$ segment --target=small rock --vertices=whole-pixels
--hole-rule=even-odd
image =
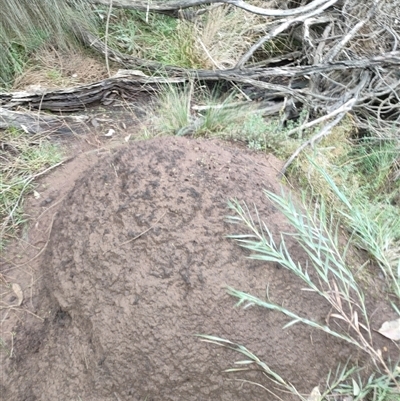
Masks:
[[[94,117],[91,121],[91,125],[96,128],[99,127],[100,124],[99,123],[97,119],[95,118]]]
[[[49,198],[44,199],[41,203],[40,205],[43,207],[43,206],[47,206],[49,204],[53,201],[53,198],[47,197]]]

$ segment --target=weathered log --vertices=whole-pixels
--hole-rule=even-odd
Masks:
[[[24,131],[29,134],[40,134],[47,133],[70,134],[78,132],[82,126],[82,123],[86,122],[89,118],[85,116],[72,116],[60,117],[42,113],[23,111],[13,111],[0,107],[0,129],[4,129],[15,128]]]
[[[0,106],[7,109],[13,109],[20,106],[28,106],[33,109],[41,110],[69,112],[76,111],[80,111],[89,106],[99,104],[109,105],[117,97],[123,99],[134,100],[136,96],[145,93],[153,92],[157,91],[162,84],[167,84],[184,82],[184,79],[180,78],[147,77],[141,75],[129,74],[110,78],[91,84],[68,88],[55,90],[45,89],[40,89],[36,91],[24,91],[8,93],[0,93]]]

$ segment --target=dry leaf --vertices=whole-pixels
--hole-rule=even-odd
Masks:
[[[358,396],[360,393],[360,388],[356,381],[353,379],[352,378],[353,388],[353,394],[354,396]]]
[[[35,190],[34,189],[33,194],[35,199],[39,199],[41,197],[40,193]]]
[[[16,295],[18,299],[17,307],[18,305],[19,307],[22,303],[24,298],[22,289],[21,288],[19,284],[13,283],[12,285],[12,289],[13,291]]]
[[[354,311],[353,318],[354,323],[358,330],[358,315],[357,311]]]
[[[378,332],[384,336],[394,341],[396,341],[400,340],[400,318],[395,320],[391,321],[384,322]]]
[[[109,129],[109,131],[103,136],[108,137],[114,136],[112,135],[116,132],[115,131],[114,129]]]
[[[308,396],[307,401],[321,401],[321,394],[319,390],[319,388],[318,386],[314,388],[313,389],[310,395]]]
[[[26,133],[29,134],[29,130],[28,129],[24,124],[20,124],[21,129]]]

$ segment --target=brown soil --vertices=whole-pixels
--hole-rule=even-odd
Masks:
[[[192,140],[180,138],[161,138],[145,142],[137,142],[102,158],[93,153],[82,155],[47,179],[39,200],[31,200],[32,209],[39,217],[24,238],[27,254],[38,256],[25,265],[20,252],[11,250],[1,271],[8,281],[20,283],[26,297],[22,306],[3,316],[2,321],[8,327],[18,318],[18,324],[6,343],[11,357],[3,352],[3,373],[0,384],[1,400],[80,400],[84,401],[193,400],[270,400],[274,397],[253,382],[261,383],[276,394],[276,387],[259,372],[223,373],[237,361],[246,359],[237,352],[202,342],[194,335],[200,333],[214,335],[243,344],[306,395],[340,362],[345,362],[351,354],[355,363],[359,357],[357,351],[338,340],[300,324],[281,330],[288,319],[281,314],[256,307],[245,309],[234,308],[235,300],[226,294],[226,285],[265,298],[267,286],[273,301],[313,320],[323,323],[331,310],[312,293],[300,291],[304,286],[289,272],[272,264],[247,259],[248,254],[226,235],[245,232],[245,228],[226,223],[227,200],[233,198],[256,204],[263,219],[279,239],[280,233],[289,229],[283,217],[263,195],[263,187],[275,192],[281,191],[276,175],[281,165],[274,157],[257,154],[215,141]],[[304,256],[297,244],[288,242],[293,258],[304,262]],[[15,304],[17,298],[10,291],[3,299],[3,303]],[[282,399],[291,401],[290,395],[279,393]],[[380,310],[375,315],[382,319],[386,311]]]

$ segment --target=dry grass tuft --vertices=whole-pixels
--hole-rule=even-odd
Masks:
[[[42,135],[29,136],[22,131],[12,130],[11,129],[2,133],[2,138],[0,142],[0,218],[1,222],[0,229],[0,251],[3,247],[7,239],[13,236],[16,232],[26,220],[23,209],[23,204],[26,194],[33,190],[33,182],[35,178],[43,174],[59,164],[62,158],[61,152],[57,146],[49,142],[47,138]]]
[[[217,5],[211,9],[195,22],[195,39],[194,43],[198,56],[202,59],[202,68],[212,68],[222,69],[233,68],[242,56],[260,36],[264,34],[268,18],[249,13],[239,8],[228,5]],[[259,2],[264,7],[269,6],[264,2]]]
[[[95,31],[97,24],[96,19],[87,2],[83,0],[60,1],[56,0],[3,0],[1,4],[0,23],[0,86],[9,87],[14,77],[23,72],[31,55],[41,47],[50,44],[60,49],[69,49],[77,45],[80,34],[80,29],[83,28]]]
[[[30,67],[15,79],[13,87],[14,90],[21,90],[28,89],[32,86],[38,86],[46,88],[68,87],[98,81],[108,77],[107,70],[104,64],[104,60],[100,60],[89,55],[85,51],[73,49],[63,50],[58,50],[52,46],[40,49],[30,60]]]

